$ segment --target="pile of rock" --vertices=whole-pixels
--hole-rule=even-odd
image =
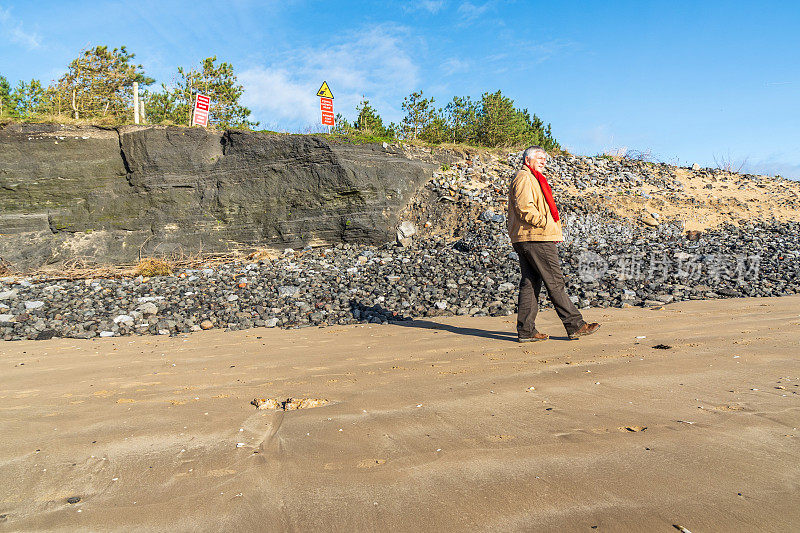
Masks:
[[[4,339],[113,336],[135,334],[171,335],[215,327],[235,330],[254,327],[300,327],[363,322],[378,324],[412,317],[451,315],[507,315],[515,312],[518,265],[499,219],[468,221],[460,240],[431,236],[405,243],[371,247],[342,244],[327,249],[290,252],[277,260],[177,272],[175,276],[126,279],[104,279],[32,283],[29,279],[0,279],[0,335]],[[570,241],[561,246],[569,292],[580,307],[593,306],[655,305],[678,300],[741,296],[774,296],[800,292],[800,225],[762,225],[743,228],[730,227],[706,233],[694,242],[683,237],[678,228],[661,227],[654,231],[608,222],[597,227],[590,218],[569,215]]]

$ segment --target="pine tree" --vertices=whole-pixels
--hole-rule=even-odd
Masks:
[[[526,144],[532,145],[533,144],[541,146],[547,151],[560,150],[560,145],[552,136],[551,125],[549,124],[545,127],[543,121],[535,114],[531,117],[527,109],[522,109],[519,113],[526,125],[526,130],[524,138]]]
[[[13,115],[13,109],[11,105],[11,90],[9,81],[4,76],[0,75],[0,117]]]
[[[423,127],[419,137],[428,143],[439,144],[447,142],[450,136],[450,128],[444,113],[440,110],[434,110],[432,117]]]
[[[475,103],[472,102],[469,96],[463,97],[453,97],[452,101],[445,106],[444,111],[449,128],[450,137],[450,141],[454,143],[475,143],[475,130],[477,110]]]
[[[217,124],[223,128],[236,127],[248,128],[257,126],[259,122],[253,122],[248,119],[252,110],[240,105],[239,101],[244,91],[243,86],[239,84],[232,65],[226,62],[216,63],[217,59],[215,55],[201,61],[201,69],[186,70],[182,67],[178,67],[178,80],[175,87],[169,88],[163,83],[161,96],[149,95],[153,108],[152,113],[148,104],[148,116],[183,124],[189,125],[196,94],[200,93],[209,97],[211,101],[209,122]]]
[[[10,96],[10,101],[11,115],[20,118],[30,118],[47,110],[45,108],[48,103],[47,92],[42,86],[40,80],[32,79],[29,84],[21,80]]]
[[[488,147],[511,146],[522,141],[526,128],[526,124],[515,108],[511,99],[502,95],[500,90],[495,93],[483,93],[481,101],[481,106],[477,118],[477,138],[480,143]]]
[[[335,117],[334,126],[331,132],[336,134],[347,135],[352,133],[355,129],[351,123],[340,113],[337,113]]]
[[[132,116],[132,91],[133,81],[145,86],[152,84],[154,80],[144,75],[142,66],[131,63],[136,54],[128,52],[125,46],[109,51],[107,46],[97,46],[83,52],[79,57],[70,62],[67,73],[58,80],[57,89],[60,98],[66,101],[75,119],[111,116],[119,119]]]
[[[369,100],[364,97],[356,108],[357,114],[357,118],[355,122],[355,128],[360,131],[366,133],[382,137],[386,135],[386,128],[384,127],[382,119],[374,108],[369,104]]]
[[[407,113],[402,122],[405,137],[416,140],[420,133],[435,116],[436,111],[433,105],[435,101],[433,98],[428,99],[423,97],[423,91],[419,91],[411,94],[404,99],[401,108]]]
[[[146,90],[141,93],[141,97],[145,103],[145,110],[148,122],[155,124],[167,122],[176,122],[175,111],[177,104],[177,98],[176,94],[172,92],[162,83],[160,92],[153,92]]]

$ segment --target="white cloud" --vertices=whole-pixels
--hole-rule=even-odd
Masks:
[[[531,43],[525,48],[529,55],[527,56],[533,59],[534,63],[541,63],[559,54],[576,50],[578,47],[577,42],[560,40],[552,40],[539,43]]]
[[[419,80],[419,68],[409,53],[413,40],[406,28],[390,25],[381,25],[341,36],[338,44],[329,45],[322,43],[318,46],[292,50],[279,60],[270,64],[249,68],[238,76],[245,89],[242,103],[254,111],[254,118],[266,124],[298,128],[319,122],[319,102],[315,94],[324,79],[334,92],[335,111],[352,118],[355,107],[363,94],[386,120],[399,120],[398,104],[402,98],[416,88]]]
[[[433,14],[438,13],[443,7],[445,3],[444,0],[421,0],[415,1],[413,0],[403,5],[403,10],[406,12],[418,11],[422,10],[427,11]]]
[[[273,129],[278,129],[280,125],[289,123],[296,124],[314,123],[319,113],[317,99],[312,97],[318,88],[316,82],[307,79],[302,81],[295,80],[290,73],[281,68],[275,68],[255,67],[243,72],[238,78],[245,88],[243,103],[254,111],[266,128]]]
[[[454,58],[449,58],[442,63],[440,68],[444,74],[450,76],[459,73],[463,73],[469,71],[471,67],[471,61],[462,59],[453,57]]]
[[[492,1],[488,1],[481,3],[474,3],[470,1],[465,1],[458,8],[458,12],[464,22],[469,22],[474,20],[485,14],[487,12],[494,2]]]
[[[36,32],[29,32],[24,29],[22,22],[14,18],[11,13],[11,10],[0,7],[0,28],[2,28],[2,34],[11,42],[26,47],[24,48],[33,49],[41,48],[41,38]]]

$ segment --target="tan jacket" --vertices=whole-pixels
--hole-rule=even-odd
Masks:
[[[516,173],[511,183],[508,200],[508,214],[507,218],[509,235],[512,243],[530,241],[562,241],[563,237],[561,225],[561,221],[556,222],[551,214],[540,185],[538,181],[528,168],[524,167]]]

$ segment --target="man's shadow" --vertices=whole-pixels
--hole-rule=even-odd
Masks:
[[[503,331],[490,331],[476,328],[462,327],[425,320],[413,320],[390,321],[391,324],[399,326],[435,330],[441,330],[456,334],[473,336],[497,340],[513,342],[517,343],[517,335],[515,332]],[[550,339],[555,340],[569,340],[568,336],[560,337],[551,336]]]
[[[350,305],[353,312],[358,312],[357,318],[373,316],[377,314],[387,318],[390,323],[397,326],[433,330],[439,330],[461,335],[465,335],[502,341],[517,342],[517,334],[513,331],[489,331],[476,328],[462,327],[425,320],[405,318],[398,314],[391,312],[379,305],[367,306],[355,300],[351,300]],[[553,340],[571,340],[566,336],[549,336]]]

